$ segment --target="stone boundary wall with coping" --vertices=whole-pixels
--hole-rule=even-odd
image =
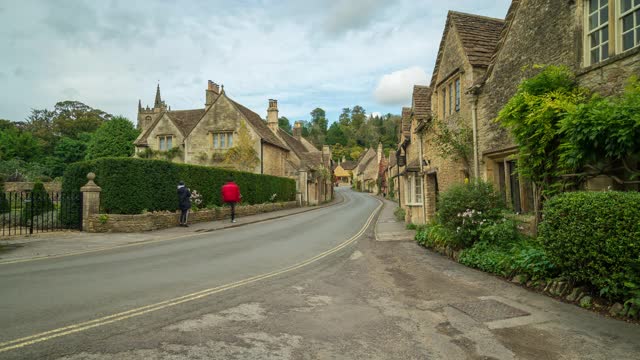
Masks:
[[[35,182],[4,182],[4,192],[21,192],[30,191],[33,189]],[[43,184],[46,191],[49,192],[61,192],[62,182],[44,182]]]
[[[149,231],[169,228],[178,226],[180,212],[167,212],[169,211],[133,215],[111,214],[97,214],[89,215],[86,221],[86,231],[95,233],[114,232],[127,233]],[[246,216],[275,211],[289,209],[298,207],[296,200],[291,202],[273,203],[239,206],[236,207],[236,216]],[[219,220],[230,218],[230,207],[221,207],[223,208],[207,209],[195,211],[190,211],[188,222],[195,223]]]

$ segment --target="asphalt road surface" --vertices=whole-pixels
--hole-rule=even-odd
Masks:
[[[534,293],[427,252],[411,241],[377,242],[373,231],[376,215],[389,217],[393,205],[388,203],[381,213],[381,201],[367,195],[341,189],[344,203],[280,219],[209,233],[194,233],[192,237],[59,258],[0,265],[0,359],[436,359],[637,359],[640,352],[640,327],[609,319]]]

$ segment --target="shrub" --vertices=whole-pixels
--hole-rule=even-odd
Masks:
[[[521,236],[518,231],[516,221],[509,219],[504,219],[482,227],[481,226],[479,240],[492,245],[501,246],[506,246],[521,238]]]
[[[405,220],[406,215],[406,211],[402,208],[401,207],[397,207],[394,211],[394,215],[398,221],[404,222]]]
[[[462,251],[459,259],[462,264],[482,270],[504,276],[508,276],[518,274],[526,275],[533,280],[551,277],[557,275],[557,268],[537,243],[520,239],[514,239],[500,245],[492,244],[486,241],[480,241],[476,243],[470,248]]]
[[[455,236],[449,230],[440,224],[436,223],[433,223],[428,225],[421,227],[416,234],[415,239],[419,244],[429,248],[443,248],[451,244],[452,238]]]
[[[609,298],[624,299],[629,298],[633,289],[640,284],[640,193],[606,192],[574,192],[556,196],[545,203],[539,239],[549,257],[558,267],[562,273],[576,281],[592,285]]]
[[[0,213],[4,213],[9,212],[10,208],[10,206],[5,194],[4,189],[4,179],[3,175],[0,174]]]
[[[204,206],[212,204],[222,206],[220,189],[229,176],[233,176],[243,195],[243,202],[250,204],[266,203],[275,193],[281,201],[295,201],[296,184],[294,180],[290,179],[210,167],[171,163],[166,161],[129,158],[103,158],[95,160],[77,163],[69,165],[65,173],[62,187],[64,191],[77,191],[87,182],[86,174],[93,171],[96,175],[96,183],[102,187],[101,198],[101,210],[107,213],[130,214],[139,214],[144,209],[151,211],[175,211],[177,207],[176,185],[182,179],[189,188],[198,190],[203,199]]]
[[[502,218],[502,212],[505,207],[500,195],[496,192],[491,184],[481,181],[455,185],[445,192],[441,194],[439,201],[439,209],[437,213],[437,221],[454,234],[454,247],[461,248],[469,247],[479,239],[481,227],[494,222]]]

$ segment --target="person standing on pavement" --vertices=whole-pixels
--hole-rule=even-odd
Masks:
[[[232,177],[230,177],[225,185],[223,185],[221,189],[222,197],[223,201],[229,205],[231,209],[231,222],[234,223],[236,222],[235,217],[235,209],[236,203],[240,202],[242,195],[240,194],[240,190],[237,184],[234,182]]]
[[[184,181],[180,181],[177,190],[178,197],[179,203],[179,208],[181,211],[179,226],[184,227],[188,227],[187,222],[189,209],[191,208],[191,194],[189,189],[185,187]]]

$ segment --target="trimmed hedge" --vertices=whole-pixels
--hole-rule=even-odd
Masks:
[[[615,192],[578,192],[561,194],[547,201],[544,206],[543,219],[539,230],[539,240],[551,261],[557,265],[562,274],[576,281],[593,285],[601,294],[611,298],[622,299],[630,297],[632,290],[640,284],[640,193],[632,192]]]
[[[210,167],[173,163],[165,161],[130,158],[103,158],[95,160],[75,163],[68,166],[64,174],[62,191],[77,191],[87,183],[86,174],[93,171],[96,175],[96,183],[102,188],[101,197],[101,211],[106,213],[121,214],[138,214],[144,211],[176,211],[178,203],[176,192],[177,185],[180,180],[184,181],[187,187],[202,194],[204,204],[222,206],[220,190],[229,176],[233,176],[235,182],[239,185],[243,198],[243,203],[256,204],[270,202],[273,194],[277,194],[275,201],[295,201],[296,187],[295,181],[291,179]]]

